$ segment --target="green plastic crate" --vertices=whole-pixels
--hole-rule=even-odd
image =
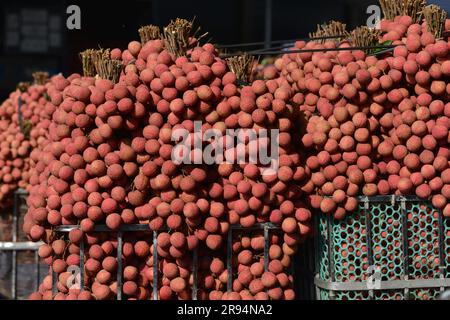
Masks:
[[[441,212],[433,208],[430,202],[411,197],[379,196],[375,197],[360,197],[357,211],[340,222],[329,215],[319,214],[317,220],[318,234],[316,246],[316,298],[320,300],[365,300],[369,299],[380,300],[436,299],[446,288],[450,288],[450,220],[442,217]]]

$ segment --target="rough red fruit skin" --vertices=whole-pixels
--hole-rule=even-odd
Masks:
[[[185,289],[186,287],[186,282],[183,278],[179,277],[176,278],[170,281],[170,289],[175,292],[179,293]]]
[[[297,230],[298,227],[297,224],[296,220],[293,218],[290,217],[285,219],[284,220],[281,227],[283,231],[288,233],[292,233]]]
[[[186,237],[180,232],[174,232],[170,237],[170,242],[174,247],[179,248],[184,248],[184,247],[186,244]]]
[[[110,213],[106,218],[106,224],[110,229],[114,230],[118,230],[120,227],[122,223],[122,219],[120,215],[116,213]]]
[[[223,242],[222,237],[221,235],[211,234],[206,237],[206,244],[209,248],[213,250],[217,250],[221,247],[222,247]]]
[[[426,199],[431,195],[431,188],[426,184],[422,184],[416,188],[416,194],[419,198]]]
[[[123,290],[124,294],[128,295],[129,296],[135,296],[138,292],[138,288],[137,284],[133,281],[126,281],[123,285]]]
[[[74,229],[69,232],[69,240],[73,243],[79,243],[83,238],[84,232],[79,229]]]
[[[328,198],[324,198],[320,204],[320,208],[322,212],[326,213],[330,213],[331,212],[336,208],[336,204],[332,199]]]
[[[276,285],[277,281],[277,279],[276,275],[271,272],[266,272],[262,275],[261,280],[263,285],[267,288],[271,288]]]

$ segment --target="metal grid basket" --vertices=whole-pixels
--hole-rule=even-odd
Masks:
[[[450,285],[450,219],[443,218],[441,212],[433,208],[429,201],[424,201],[412,196],[378,196],[374,197],[360,197],[357,211],[340,222],[328,215],[320,214],[316,221],[318,232],[316,242],[316,275],[314,280],[316,288],[316,300],[363,300],[367,299],[382,300],[437,299]]]
[[[236,275],[237,270],[233,270],[233,264],[232,262],[234,258],[232,248],[233,234],[238,233],[247,234],[251,232],[262,232],[264,236],[264,248],[263,252],[264,258],[264,270],[268,272],[269,258],[269,237],[272,232],[278,232],[282,229],[271,223],[258,223],[251,227],[243,227],[239,225],[232,225],[227,233],[226,254],[226,266],[229,276],[227,280],[227,292],[231,292],[233,283],[233,275]],[[148,225],[136,224],[122,225],[118,231],[114,231],[110,229],[105,225],[99,225],[95,227],[94,232],[105,232],[117,234],[117,248],[116,255],[118,264],[116,277],[117,281],[117,291],[116,300],[122,300],[123,296],[122,288],[123,282],[123,270],[122,259],[119,259],[122,255],[123,242],[124,234],[136,232],[148,232],[152,243],[154,252],[157,252],[158,242],[158,231],[151,231]],[[192,291],[191,300],[197,300],[198,278],[199,258],[197,248],[191,252],[192,262],[192,270],[193,282],[191,290]],[[72,270],[74,277],[79,277],[79,279],[84,279],[85,248],[85,244],[80,241],[80,261],[79,268]],[[158,254],[154,254],[152,271],[153,273],[153,279],[152,283],[158,283],[159,274],[158,265]],[[61,234],[67,233],[74,229],[79,229],[78,225],[67,225],[54,228],[54,232]],[[52,291],[55,296],[57,293],[57,284],[58,276],[53,272],[52,276],[53,282]],[[158,300],[158,285],[152,286],[152,300]],[[291,266],[287,273],[294,274],[294,263],[291,261]],[[81,287],[81,292],[85,289]],[[168,230],[159,230],[163,232]]]
[[[42,264],[38,255],[38,250],[41,244],[28,241],[24,241],[25,236],[19,231],[19,226],[27,209],[25,200],[27,195],[26,190],[20,189],[14,193],[12,219],[9,233],[12,235],[4,237],[2,234],[2,238],[10,238],[9,241],[0,241],[0,255],[1,259],[0,274],[0,297],[6,299],[21,299],[25,298],[33,291],[37,290],[45,272],[45,266]]]

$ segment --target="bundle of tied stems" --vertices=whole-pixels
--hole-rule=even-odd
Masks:
[[[207,33],[198,36],[201,29],[199,27],[194,31],[193,27],[195,18],[193,20],[189,21],[185,19],[177,18],[176,20],[172,20],[163,30],[163,36],[167,50],[176,57],[180,57],[186,55],[187,51],[192,48],[193,44],[200,42],[198,41],[207,35]]]
[[[326,38],[335,37],[336,41],[340,41],[344,39],[347,33],[346,28],[346,24],[341,22],[332,20],[327,23],[322,24],[317,26],[317,30],[315,32],[309,33],[309,37],[320,43],[324,43],[326,40]]]

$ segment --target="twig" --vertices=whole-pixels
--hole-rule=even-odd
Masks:
[[[124,66],[122,62],[118,60],[112,59],[110,57],[110,53],[109,49],[101,49],[95,51],[92,55],[92,59],[98,76],[103,79],[111,80],[113,83],[117,83]]]
[[[351,41],[354,46],[363,47],[367,47],[374,46],[378,44],[379,44],[379,38],[381,34],[381,30],[375,29],[370,28],[366,26],[362,26],[354,29],[349,35],[351,39]]]
[[[23,92],[27,91],[30,86],[30,83],[28,82],[19,82],[16,87],[16,89],[17,89],[21,92]]]
[[[317,42],[322,43],[324,43],[326,38],[331,37],[335,38],[339,41],[345,38],[345,34],[347,33],[346,28],[346,24],[342,23],[341,22],[332,20],[327,23],[325,23],[321,25],[317,25],[317,29],[316,31],[309,34],[310,39],[318,38]]]
[[[218,44],[214,47],[221,49],[232,48],[236,48],[247,47],[263,45],[272,44],[294,43],[297,41],[302,41],[300,40],[307,41],[311,40],[332,39],[346,37],[346,36],[347,35],[344,34],[340,35],[331,36],[313,37],[306,37],[284,40],[278,40],[266,41],[252,42],[242,43],[232,44],[228,44],[222,45]]]
[[[163,36],[167,50],[172,54],[178,57],[184,56],[189,49],[191,49],[194,43],[199,41],[199,40],[207,35],[207,33],[197,36],[198,32],[200,32],[200,26],[194,33],[193,29],[193,25],[195,18],[191,21],[183,19],[178,18],[175,20],[171,20],[168,26],[165,27],[163,31]]]
[[[82,64],[83,71],[83,75],[86,77],[94,77],[96,73],[94,64],[93,59],[93,54],[97,51],[93,49],[87,49],[84,51],[79,53]]]
[[[49,76],[48,72],[39,71],[32,73],[32,75],[34,80],[34,84],[43,85],[45,84]]]
[[[429,5],[423,9],[423,13],[427,26],[428,31],[432,33],[436,39],[441,39],[445,28],[445,22],[447,18],[447,14],[445,10],[436,5]]]
[[[160,39],[161,37],[161,32],[159,26],[153,25],[145,25],[147,26],[143,26],[137,30],[140,36],[141,42],[143,44],[144,44],[151,40]]]
[[[401,15],[402,13],[402,8],[399,2],[399,0],[379,0],[381,8],[383,12],[384,17],[388,20],[394,20],[395,17]]]
[[[424,7],[425,9],[426,4],[426,0],[403,0],[401,4],[401,9],[402,13],[401,14],[405,16],[410,16],[412,19],[413,23],[419,23],[422,19],[422,15]]]
[[[255,57],[246,53],[242,55],[237,55],[226,59],[228,65],[230,69],[236,76],[237,80],[243,84],[245,83],[249,83],[252,73],[255,60]]]
[[[291,54],[299,53],[314,52],[340,51],[344,51],[363,50],[363,51],[375,49],[391,49],[397,46],[404,46],[404,44],[392,45],[381,44],[373,46],[363,46],[341,47],[331,48],[309,49],[302,49],[282,50],[266,51],[262,54],[268,55]],[[220,55],[221,58],[227,58],[232,57],[237,55],[235,53],[233,54],[224,55],[224,54]],[[250,51],[245,54],[255,55],[259,55],[261,51]]]

